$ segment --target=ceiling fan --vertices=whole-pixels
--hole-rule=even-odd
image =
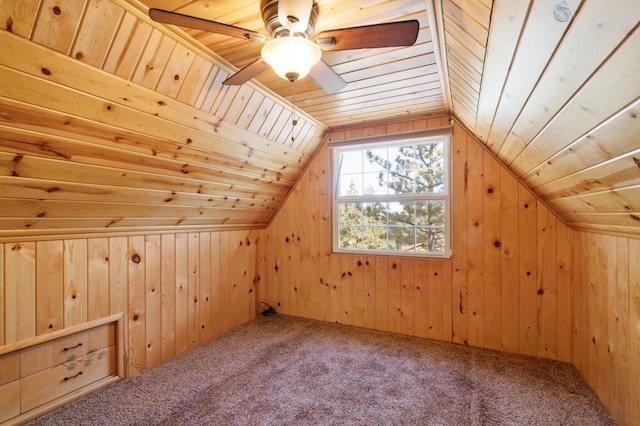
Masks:
[[[419,29],[419,21],[410,20],[338,29],[321,32],[314,41],[310,41],[318,16],[318,5],[312,0],[262,0],[262,18],[270,38],[258,32],[201,18],[155,8],[149,9],[149,15],[154,21],[216,33],[265,44],[261,52],[261,56],[226,79],[222,85],[241,85],[271,66],[279,76],[292,82],[302,78],[308,74],[325,93],[334,93],[348,85],[321,57],[323,51],[409,46],[415,43]]]

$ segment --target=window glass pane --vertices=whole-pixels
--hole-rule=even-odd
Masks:
[[[416,169],[414,170],[415,178],[414,180],[419,192],[427,192],[436,193],[444,191],[444,148],[443,143],[434,143],[432,144],[425,144],[415,147]]]
[[[388,203],[388,207],[389,225],[394,226],[410,225],[413,226],[415,222],[414,201],[407,201],[403,202],[394,202]]]
[[[353,227],[349,226],[343,227],[341,226],[339,230],[339,247],[346,249],[357,249],[362,248],[362,227]]]
[[[338,221],[339,225],[362,225],[362,205],[359,203],[340,203],[338,213]]]
[[[387,179],[387,174],[383,172],[376,173],[366,173],[363,175],[364,181],[364,195],[386,195],[388,191],[386,179]]]
[[[444,226],[434,226],[432,227],[420,227],[416,228],[416,238],[417,242],[416,247],[416,251],[421,252],[432,252],[443,253],[445,249],[445,241]]]
[[[362,203],[363,219],[363,223],[366,225],[377,225],[386,227],[387,223],[387,203]]]
[[[389,176],[389,181],[388,185],[392,193],[400,194],[444,192],[444,188],[443,147],[442,143],[434,144],[406,145],[397,147],[390,151]]]
[[[340,165],[341,174],[348,173],[361,173],[363,169],[363,156],[362,151],[346,151],[341,154],[339,167]]]
[[[443,226],[445,218],[445,204],[444,200],[426,200],[422,201],[417,201],[414,203],[416,211],[416,224],[419,225],[433,226],[434,225]]]
[[[389,227],[389,250],[398,251],[413,251],[413,247],[415,243],[415,232],[414,227],[404,226],[399,226],[395,227]]]
[[[370,250],[386,250],[388,242],[387,231],[386,226],[365,226],[363,229],[363,240],[364,248]]]
[[[339,184],[339,195],[344,196],[363,195],[362,184],[362,174],[353,175],[355,174],[345,174],[340,177]]]
[[[370,149],[365,152],[364,168],[363,169],[364,172],[378,172],[387,170],[387,148],[378,148],[376,149]]]
[[[444,200],[427,200],[429,201],[416,202],[416,222],[418,226],[417,233],[417,243],[419,243],[420,251],[433,252],[444,252],[445,248],[444,234],[445,216],[445,204]]]
[[[370,194],[383,195],[388,193],[388,183],[389,179],[388,174],[389,167],[388,156],[388,152],[387,148],[381,148],[377,149],[370,149],[365,152],[364,169],[366,173],[365,181],[370,185],[373,190]]]

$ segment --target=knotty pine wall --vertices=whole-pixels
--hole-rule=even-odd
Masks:
[[[573,363],[621,425],[640,425],[640,240],[582,232],[574,232],[573,304],[574,326]]]
[[[331,212],[330,155],[326,144],[322,147],[267,230],[268,240],[267,262],[268,280],[260,295],[282,313],[465,344],[567,361],[571,360],[572,303],[571,274],[573,232],[510,173],[472,136],[457,121],[453,126],[453,259],[425,259],[408,257],[340,254],[331,254]],[[412,131],[447,126],[450,118],[442,116],[330,133],[331,141]]]
[[[125,368],[128,375],[133,375],[174,356],[212,337],[255,317],[256,313],[259,251],[264,241],[265,230],[200,232],[154,235],[105,237],[7,243],[0,244],[0,345],[23,340],[120,312],[124,313]]]

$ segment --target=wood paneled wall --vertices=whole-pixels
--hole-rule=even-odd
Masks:
[[[124,313],[125,350],[127,375],[133,375],[174,356],[212,337],[255,317],[256,313],[259,253],[266,230],[202,232],[122,237],[109,237],[9,243],[0,244],[0,345],[13,343],[120,312]]]
[[[573,299],[574,311],[574,341],[572,361],[603,402],[621,425],[640,425],[640,240],[582,232],[574,232],[574,269],[573,273],[574,291]]]
[[[326,145],[318,152],[268,229],[268,247],[267,256],[268,282],[261,296],[283,313],[525,354],[570,361],[572,320],[571,288],[572,232],[542,203],[507,171],[481,144],[456,122],[453,127],[453,259],[424,259],[407,257],[331,254],[331,199],[329,150]],[[330,133],[330,140],[341,140],[448,126],[449,117],[442,116]]]

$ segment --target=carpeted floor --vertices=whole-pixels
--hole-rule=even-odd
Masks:
[[[272,317],[260,317],[146,372],[108,387],[33,422],[39,425],[132,425],[166,424],[171,425],[275,425],[344,424],[377,425],[611,425],[615,422],[572,365],[557,362],[378,332],[346,326],[279,315]]]

